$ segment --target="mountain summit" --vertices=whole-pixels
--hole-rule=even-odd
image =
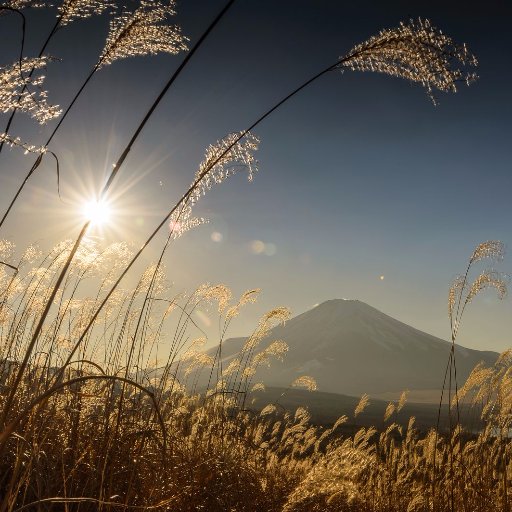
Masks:
[[[301,374],[310,375],[316,379],[319,390],[357,396],[363,393],[383,397],[394,395],[407,388],[416,399],[423,394],[434,399],[442,385],[451,344],[403,323],[358,300],[335,299],[327,301],[273,329],[268,337],[259,345],[262,349],[275,339],[284,340],[289,346],[289,351],[283,362],[274,362],[270,369],[262,369],[258,375],[267,385],[286,387]],[[493,352],[475,350],[456,346],[456,357],[459,387],[463,383],[475,365],[481,361],[492,365],[499,354]],[[223,354],[228,361],[244,344],[244,337],[226,340],[223,346]]]

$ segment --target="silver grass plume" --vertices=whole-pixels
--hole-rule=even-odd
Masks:
[[[158,0],[150,1],[141,0],[139,7],[132,12],[125,12],[112,20],[110,24],[110,29],[106,44],[99,61],[100,66],[108,65],[119,59],[136,56],[153,55],[162,52],[174,54],[187,50],[186,39],[181,33],[178,26],[166,24],[167,18],[175,14],[173,1],[165,2]]]
[[[459,45],[441,31],[433,26],[429,20],[418,19],[417,21],[411,20],[407,24],[402,22],[397,28],[383,30],[366,41],[354,47],[347,56],[340,59],[338,69],[347,68],[359,71],[375,71],[402,78],[422,85],[433,102],[436,103],[433,93],[434,88],[445,92],[457,92],[456,82],[464,82],[468,85],[477,78],[476,74],[463,71],[457,65],[477,66],[477,58],[469,52],[465,44]]]
[[[59,24],[63,26],[77,19],[82,19],[101,14],[109,7],[114,6],[114,2],[111,0],[64,0],[58,10],[61,17]]]
[[[384,415],[384,422],[387,422],[395,412],[396,410],[396,406],[393,402],[389,402],[386,408]]]
[[[61,112],[58,107],[48,104],[46,91],[42,90],[41,87],[45,77],[41,75],[36,77],[30,77],[31,70],[38,70],[45,67],[51,59],[45,56],[37,58],[26,58],[7,67],[0,67],[0,111],[5,113],[17,109],[28,114],[42,124],[59,116]],[[34,87],[35,91],[31,90]]]
[[[474,251],[470,259],[470,264],[484,259],[492,259],[498,261],[503,260],[505,251],[505,245],[500,241],[495,241],[491,240],[482,243],[477,246]]]
[[[369,397],[365,392],[361,397],[361,398],[356,407],[354,411],[354,418],[356,417],[364,411],[369,404],[370,403],[369,398]]]
[[[37,8],[44,7],[48,6],[47,2],[42,1],[28,0],[11,0],[9,1],[5,1],[0,4],[0,8],[18,9],[18,10],[26,8]]]
[[[39,154],[46,153],[47,150],[46,147],[41,146],[37,146],[24,142],[18,137],[13,137],[6,133],[0,133],[0,143],[4,143],[9,146],[12,147],[20,148],[24,150],[25,154],[32,153]]]
[[[317,384],[314,378],[310,376],[306,375],[299,377],[293,381],[291,385],[292,387],[296,387],[303,388],[309,391],[316,391],[317,389]]]
[[[254,173],[257,172],[257,161],[254,156],[259,146],[259,139],[249,132],[239,141],[240,133],[235,132],[228,135],[206,149],[205,158],[196,173],[193,181],[194,187],[191,193],[182,200],[182,204],[175,211],[171,217],[169,224],[173,237],[177,238],[190,229],[207,221],[201,218],[192,218],[192,208],[203,195],[215,184],[219,184],[237,172],[243,169],[248,172],[248,180],[252,181]]]
[[[397,413],[400,412],[407,402],[407,399],[409,392],[408,390],[403,390],[401,394],[397,405],[396,408]]]
[[[471,302],[475,296],[485,289],[494,288],[497,292],[499,298],[502,299],[507,295],[507,283],[509,280],[509,276],[503,273],[494,271],[493,269],[485,269],[471,285],[468,281],[468,275],[470,270],[474,264],[483,260],[493,260],[497,262],[504,260],[505,246],[501,241],[489,240],[478,245],[474,250],[469,260],[468,266],[464,275],[457,276],[450,287],[448,297],[448,312],[450,320],[456,331],[456,327],[465,308],[465,306]],[[456,309],[460,315],[458,319],[454,318]]]
[[[200,196],[205,194],[211,188],[213,184],[220,184],[226,179],[234,174],[241,169],[245,169],[248,173],[248,180],[252,182],[254,173],[257,172],[257,161],[253,155],[258,149],[259,143],[259,139],[251,133],[246,134],[240,139],[241,132],[235,132],[228,135],[207,148],[204,159],[196,173],[194,181],[198,183],[195,189],[195,194],[191,199],[194,203]]]
[[[507,294],[506,275],[502,273],[491,270],[485,270],[477,277],[471,285],[465,300],[465,305],[472,301],[472,299],[482,291],[486,289],[493,288],[495,289],[498,295],[499,299],[503,299]]]

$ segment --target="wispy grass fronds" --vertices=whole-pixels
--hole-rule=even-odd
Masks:
[[[40,154],[47,152],[47,148],[42,146],[36,146],[22,141],[20,137],[13,137],[8,134],[4,133],[0,133],[0,143],[4,143],[11,148],[14,147],[24,150],[25,154],[31,153]]]
[[[101,67],[120,59],[137,56],[154,55],[160,52],[174,54],[187,50],[186,39],[182,34],[178,26],[167,24],[167,19],[174,14],[174,2],[164,2],[160,0],[141,0],[139,7],[132,12],[127,11],[111,20],[110,30],[105,47],[99,61]]]
[[[47,7],[49,3],[44,1],[30,0],[11,0],[5,1],[5,0],[0,3],[0,8],[5,7],[12,9],[36,8]]]
[[[477,59],[467,48],[465,44],[459,45],[441,31],[433,26],[429,20],[418,19],[417,21],[412,20],[408,23],[402,23],[396,28],[383,30],[363,43],[356,45],[341,61],[339,67],[360,71],[369,71],[382,73],[420,84],[426,89],[427,93],[435,104],[436,100],[433,93],[435,89],[445,92],[457,92],[457,83],[462,82],[469,84],[478,77],[475,73],[465,71],[457,66],[477,66]]]
[[[113,0],[64,0],[58,9],[60,17],[60,25],[64,26],[77,19],[84,19],[92,16],[101,14],[110,7],[116,6]]]
[[[471,302],[475,296],[485,289],[494,288],[496,291],[499,299],[503,299],[507,293],[507,285],[503,277],[504,275],[498,272],[490,270],[485,270],[474,280],[469,287],[469,290],[466,297],[465,302],[467,304]]]
[[[359,402],[356,407],[354,411],[354,418],[361,414],[369,404],[370,403],[369,398],[369,397],[366,393],[361,396],[361,397]]]
[[[502,261],[504,257],[505,251],[504,244],[500,241],[491,240],[482,243],[477,246],[474,251],[470,259],[471,264],[484,259],[489,259],[497,261]]]
[[[401,394],[399,398],[399,400],[396,409],[397,412],[400,412],[405,405],[406,405],[409,392],[408,390],[404,390]]]
[[[314,378],[310,376],[300,376],[291,383],[292,387],[303,388],[309,391],[316,391],[318,388],[317,384]]]
[[[503,299],[507,294],[507,283],[509,280],[509,276],[501,272],[496,271],[491,268],[484,269],[476,278],[473,282],[469,282],[470,274],[476,263],[486,260],[491,260],[498,262],[502,260],[504,256],[505,250],[503,243],[499,241],[487,241],[478,245],[474,250],[470,258],[464,274],[457,276],[454,280],[449,290],[448,297],[448,311],[449,317],[452,327],[452,338],[455,338],[464,312],[466,307],[478,294],[487,289],[491,288],[495,289],[500,299]]]
[[[254,173],[257,172],[257,161],[254,155],[259,146],[259,139],[251,133],[246,133],[242,139],[240,133],[233,133],[206,148],[205,157],[195,174],[189,193],[183,197],[182,201],[174,208],[174,212],[170,218],[169,224],[173,238],[177,238],[193,227],[206,222],[206,218],[192,218],[192,207],[215,185],[223,182],[228,178],[238,172],[247,171],[248,180],[252,181]]]
[[[512,376],[510,351],[503,354],[492,368],[477,367],[461,391],[482,416],[486,428],[470,435],[455,427],[451,435],[416,431],[413,417],[405,429],[393,422],[379,433],[374,427],[348,431],[349,418],[342,416],[330,427],[312,426],[309,412],[302,406],[289,413],[275,403],[254,412],[244,398],[251,389],[254,369],[286,354],[286,346],[278,340],[259,352],[254,350],[270,327],[288,318],[289,311],[278,307],[262,317],[251,342],[221,366],[222,354],[203,353],[206,341],[193,319],[194,309],[209,305],[220,317],[220,337],[227,334],[222,326],[235,306],[253,301],[256,294],[251,290],[233,302],[231,291],[223,285],[205,285],[187,297],[172,297],[160,270],[155,281],[153,266],[143,273],[133,289],[117,290],[70,362],[65,365],[61,380],[53,381],[77,338],[131,255],[127,245],[115,245],[103,250],[92,240],[86,239],[57,295],[55,316],[44,328],[8,411],[3,411],[19,362],[31,339],[35,323],[72,244],[64,241],[44,256],[32,246],[15,259],[16,249],[11,242],[0,242],[0,257],[17,261],[19,270],[16,275],[0,269],[0,408],[9,427],[0,431],[0,495],[16,509],[61,503],[86,506],[96,499],[109,512],[125,506],[151,510],[211,510],[280,511],[423,512],[425,507],[441,512],[466,509],[477,512],[506,511],[510,493],[512,443],[507,436],[512,410]],[[147,290],[151,290],[151,315],[138,322],[147,300]],[[370,400],[364,395],[355,412],[360,415]],[[201,373],[212,376],[209,388],[204,388]],[[389,416],[405,405],[404,393]],[[93,281],[97,283],[95,297],[87,294]],[[301,378],[300,384],[312,384],[311,379]]]
[[[19,62],[14,63],[7,67],[0,68],[0,110],[5,113],[17,109],[29,115],[39,123],[44,124],[50,120],[59,116],[61,112],[58,106],[50,105],[47,101],[47,92],[41,88],[45,78],[42,74],[34,78],[29,77],[33,70],[40,70],[45,68],[51,60],[48,56],[38,58],[24,58]]]
[[[511,349],[502,353],[494,365],[490,367],[486,367],[482,364],[475,367],[459,393],[460,400],[466,398],[481,411],[481,417],[487,425],[491,425],[495,430],[496,435],[508,437],[512,434],[512,364]]]
[[[395,403],[391,402],[387,405],[384,415],[384,420],[385,422],[389,420],[391,417],[396,411],[396,407]]]

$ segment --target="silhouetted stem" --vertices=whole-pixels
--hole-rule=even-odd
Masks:
[[[198,177],[182,197],[157,226],[141,247],[135,254],[111,288],[101,303],[70,352],[66,361],[65,366],[71,361],[78,348],[94,324],[98,316],[120,283],[141,255],[148,245],[154,238],[160,230],[169,220],[176,210],[183,204],[187,202],[193,192],[207,173],[251,130],[261,123],[265,119],[286,102],[306,87],[328,72],[334,70],[343,62],[348,58],[340,60],[313,76],[277,103],[254,122],[235,139],[233,143],[226,148]],[[56,374],[56,381],[62,377],[62,369]],[[168,244],[166,243],[164,250],[166,249]]]
[[[91,221],[87,221],[83,226],[63,267],[49,297],[47,298],[45,307],[41,316],[34,330],[31,341],[28,346],[4,406],[1,424],[5,425],[6,419],[9,411],[12,406],[15,394],[18,388],[44,324],[60,286],[89,227]],[[114,178],[129,152],[136,139],[140,134],[150,117],[164,96],[191,58],[200,47],[206,38],[236,0],[230,0],[225,6],[206,30],[172,76],[136,130],[128,145],[115,165],[107,182],[103,188],[100,197],[104,196],[110,187]],[[61,378],[63,372],[59,372],[57,379]],[[94,67],[97,69],[101,61]],[[87,81],[89,80],[93,73],[91,73]]]
[[[42,154],[40,154],[25,177],[22,183],[19,187],[13,198],[10,203],[2,218],[0,221],[0,228],[1,228],[10,212],[15,203],[29,179],[35,171],[39,166],[42,160]]]
[[[11,7],[1,6],[0,11],[6,10],[18,14],[22,19],[22,34],[20,46],[19,58],[20,76],[22,75],[22,63],[25,43],[26,27],[26,19],[23,13],[19,10]],[[2,148],[5,141],[2,141],[0,145],[0,153]],[[7,127],[4,131],[4,133],[7,133],[8,129]],[[19,100],[21,97],[17,99]]]
[[[62,14],[57,20],[49,35],[46,40],[41,49],[39,53],[38,58],[40,58],[46,49],[51,40],[56,33],[62,18]],[[20,65],[21,63],[22,56],[25,34],[25,17],[21,12],[14,9],[6,8],[2,8],[9,10],[18,12],[24,18],[23,28],[22,51],[20,55]],[[17,111],[17,106],[11,114],[7,123],[4,133],[8,133],[10,127]],[[28,76],[28,78],[31,78],[34,71],[33,67]],[[28,84],[25,84],[21,91],[21,95],[26,89]],[[0,144],[0,154],[2,150],[4,145],[4,140]],[[18,101],[22,98],[20,94]]]
[[[50,135],[43,147],[46,148],[51,142],[67,116],[87,85],[101,65],[101,60],[91,71],[86,79],[59,120],[59,121]],[[36,161],[28,172],[11,201],[0,222],[0,228],[2,227],[5,221],[26,184],[41,162],[43,153],[38,156]]]
[[[102,190],[100,195],[100,199],[104,197],[111,185],[120,168],[131,150],[133,145],[139,136],[148,121],[170,88],[193,56],[213,29],[231,6],[234,4],[235,0],[229,0],[222,10],[196,43],[189,53],[186,56],[180,65],[164,87],[134,133],[130,141],[114,166],[109,177]]]

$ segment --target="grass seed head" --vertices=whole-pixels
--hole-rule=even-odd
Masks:
[[[155,55],[159,53],[177,54],[187,50],[186,40],[178,26],[168,24],[166,19],[175,14],[174,2],[164,2],[160,0],[141,0],[138,8],[131,12],[127,11],[112,19],[105,47],[100,57],[99,63],[102,67],[111,64],[117,60],[136,56]],[[82,2],[88,4],[91,2]],[[101,4],[106,2],[97,2]]]
[[[383,73],[405,79],[422,85],[433,102],[436,103],[433,91],[436,89],[445,92],[456,92],[458,82],[469,84],[477,78],[477,74],[463,70],[457,66],[477,66],[477,59],[467,48],[465,44],[459,45],[441,31],[433,26],[429,20],[418,19],[417,21],[412,20],[407,23],[402,23],[396,28],[383,30],[366,41],[356,46],[344,57],[340,59],[339,69],[347,68],[359,71],[370,71]]]

